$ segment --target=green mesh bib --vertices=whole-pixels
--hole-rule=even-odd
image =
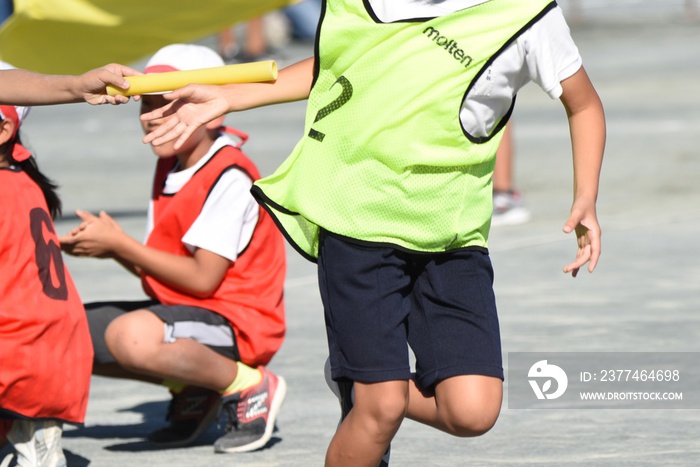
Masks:
[[[551,0],[495,0],[437,18],[381,24],[361,0],[327,0],[320,30],[316,78],[309,97],[304,136],[276,173],[257,182],[252,193],[268,208],[296,249],[312,261],[317,257],[319,228],[357,240],[390,245],[418,252],[438,252],[467,247],[486,247],[492,211],[491,177],[496,153],[508,115],[503,115],[490,138],[476,138],[465,133],[459,119],[463,99],[471,84],[506,46],[554,4]]]

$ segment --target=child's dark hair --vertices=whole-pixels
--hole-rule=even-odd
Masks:
[[[51,216],[54,220],[61,216],[62,204],[56,190],[58,186],[39,171],[36,161],[32,156],[21,162],[15,161],[12,157],[12,151],[15,144],[22,144],[18,133],[14,140],[9,141],[0,147],[0,149],[6,156],[12,165],[18,167],[24,172],[39,186],[43,193]]]

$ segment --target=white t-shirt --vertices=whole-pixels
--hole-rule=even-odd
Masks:
[[[252,181],[246,173],[238,169],[232,169],[227,171],[220,177],[211,191],[199,215],[181,240],[192,253],[196,247],[205,249],[233,261],[237,259],[238,255],[249,244],[259,216],[259,206],[250,193]],[[215,142],[206,155],[190,168],[178,171],[177,165],[166,179],[164,193],[171,194],[177,193],[191,178],[196,171],[203,165],[221,148],[227,145],[236,146],[236,142],[226,135],[221,135]],[[146,234],[146,240],[153,228],[153,204],[152,199],[149,204]]]
[[[480,77],[464,101],[460,115],[463,127],[473,136],[488,136],[496,123],[496,116],[504,115],[511,105],[513,98],[522,87],[530,81],[536,82],[552,99],[560,98],[562,91],[560,82],[576,73],[582,65],[582,59],[572,38],[561,8],[557,6],[517,38],[515,42],[508,47]],[[369,0],[370,5],[379,19],[384,22],[390,22],[408,19],[438,17],[483,3],[490,0]]]

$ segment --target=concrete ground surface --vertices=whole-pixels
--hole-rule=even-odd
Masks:
[[[531,84],[520,94],[514,115],[516,151],[516,181],[533,216],[528,224],[493,229],[490,242],[502,331],[504,361],[510,352],[700,352],[700,92],[700,24],[677,15],[658,21],[583,22],[572,29],[588,72],[606,107],[609,133],[598,207],[603,234],[603,254],[597,271],[573,279],[560,271],[576,255],[575,239],[561,232],[571,201],[572,170],[566,118],[562,106]],[[65,429],[64,446],[70,467],[165,466],[320,466],[339,417],[338,403],[325,385],[322,371],[327,352],[314,266],[289,249],[286,289],[288,332],[285,343],[269,367],[288,381],[288,392],[272,442],[265,449],[245,454],[215,454],[211,445],[219,434],[214,426],[193,447],[159,450],[144,440],[148,432],[163,425],[169,397],[165,388],[94,376],[85,427]],[[476,439],[458,439],[407,420],[392,443],[392,466],[687,466],[700,465],[700,410],[594,409],[515,410],[507,408],[508,379],[501,417],[491,432]],[[141,143],[137,103],[118,107],[75,105],[35,108],[23,128],[26,142],[36,151],[41,169],[60,184],[65,216],[56,226],[61,234],[77,224],[74,209],[107,210],[134,236],[141,239],[154,159],[149,148]],[[304,103],[292,103],[227,116],[227,123],[251,134],[245,149],[265,175],[270,173],[282,162],[302,133]],[[66,258],[84,301],[142,298],[139,282],[108,260]],[[281,67],[312,52],[309,45],[293,45],[275,54]]]

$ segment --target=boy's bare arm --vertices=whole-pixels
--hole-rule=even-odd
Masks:
[[[597,219],[596,208],[600,174],[606,138],[606,128],[603,106],[583,67],[578,72],[562,82],[563,91],[561,99],[567,113],[571,136],[574,173],[574,197],[570,215],[563,229],[565,233],[576,232],[578,247],[576,259],[564,268],[565,273],[571,272],[575,278],[580,268],[588,262],[588,271],[592,272],[597,265],[601,250],[601,230]]]
[[[136,266],[138,270],[190,295],[202,298],[209,297],[220,285],[231,263],[228,259],[204,249],[196,249],[192,257],[181,256],[163,252],[147,246],[128,236],[124,236],[115,243],[113,252],[115,257]]]
[[[116,104],[128,102],[128,98],[123,96],[110,96],[105,92],[108,84],[124,89],[129,88],[129,83],[123,77],[141,74],[131,68],[116,64],[110,65],[89,71],[81,75],[49,75],[18,69],[0,70],[0,102],[8,104],[30,106],[80,102],[84,101],[94,105],[107,103]]]
[[[198,127],[229,112],[245,110],[278,103],[290,102],[304,99],[308,97],[313,79],[314,58],[310,58],[281,69],[275,82],[234,84],[221,86],[189,85],[164,96],[174,102],[141,116],[141,120],[151,120],[166,117],[170,117],[155,130],[144,137],[142,142],[160,145],[176,139],[175,149],[180,147]]]
[[[62,248],[66,253],[76,256],[107,258],[113,258],[129,270],[138,273],[145,273],[182,291],[197,297],[208,297],[216,290],[222,281],[230,264],[228,259],[203,249],[197,249],[192,257],[186,257],[163,252],[144,245],[126,234],[112,218],[102,211],[98,217],[83,211],[76,212],[83,221],[81,225],[59,239]]]

